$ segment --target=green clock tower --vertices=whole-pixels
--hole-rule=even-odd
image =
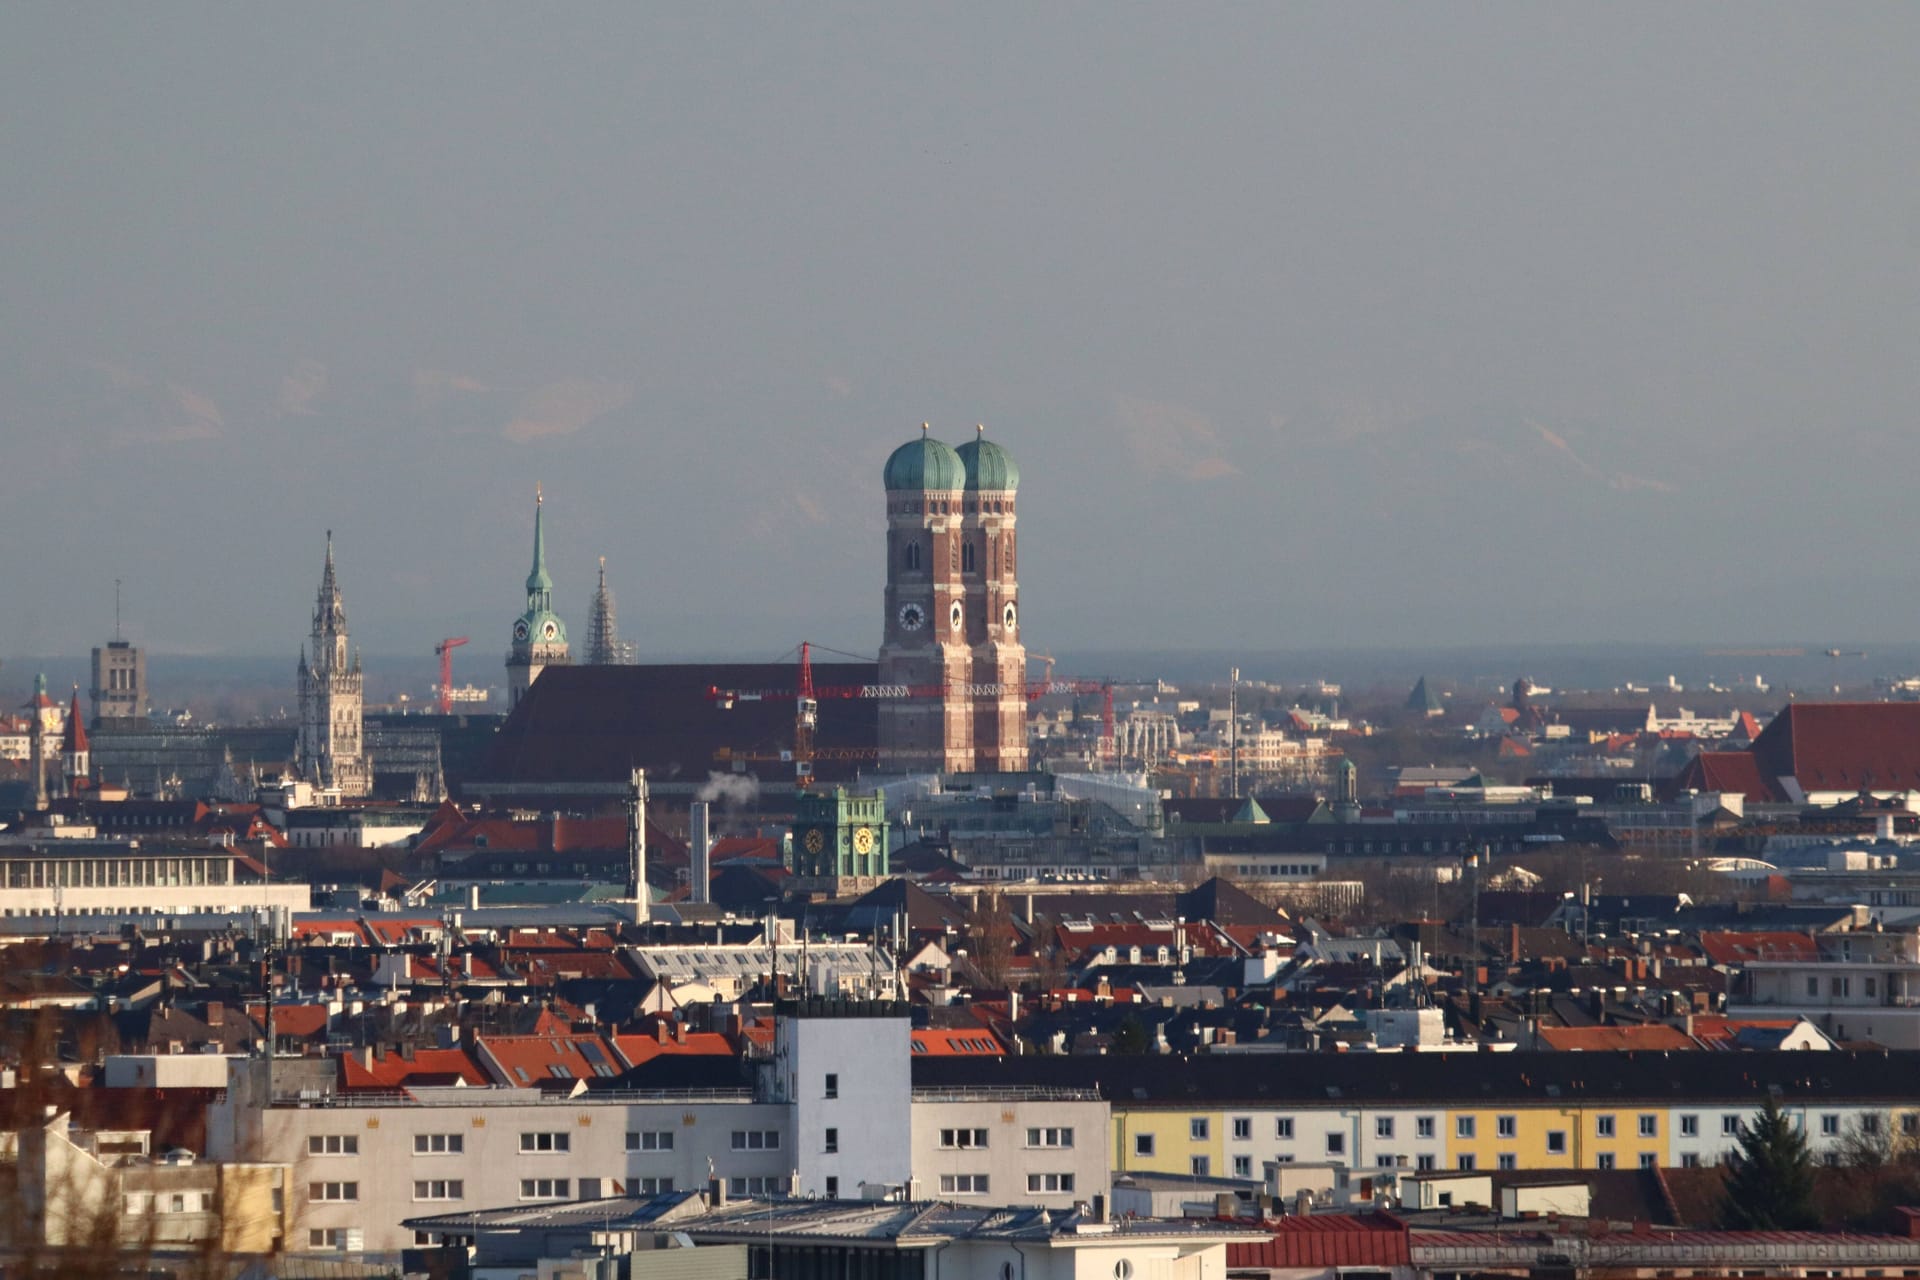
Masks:
[[[842,787],[829,792],[820,794],[800,793],[792,832],[791,868],[796,875],[812,877],[885,877],[889,875],[888,831],[882,794],[850,794]]]

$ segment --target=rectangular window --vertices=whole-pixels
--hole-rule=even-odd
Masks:
[[[1652,1153],[1641,1153],[1638,1158],[1639,1167],[1644,1170],[1650,1170],[1656,1168],[1656,1156]]]
[[[522,1132],[519,1136],[519,1150],[523,1153],[563,1153],[570,1150],[570,1134],[564,1131]]]
[[[1657,1137],[1657,1116],[1653,1114],[1640,1114],[1637,1119],[1638,1135],[1644,1138],[1650,1138]]]
[[[1514,1139],[1517,1135],[1517,1117],[1512,1115],[1503,1115],[1496,1118],[1496,1136],[1501,1139]]]
[[[824,1179],[826,1197],[830,1199],[837,1199],[839,1195],[839,1179],[835,1176],[829,1176]]]
[[[464,1150],[464,1135],[459,1133],[446,1133],[444,1134],[416,1134],[413,1140],[413,1150],[416,1155],[462,1154]]]
[[[1436,1129],[1436,1122],[1433,1116],[1418,1116],[1416,1120],[1416,1137],[1422,1139],[1431,1139],[1435,1137]]]
[[[1613,1170],[1616,1166],[1614,1153],[1600,1153],[1596,1158],[1596,1167],[1601,1170]]]
[[[1821,1115],[1819,1119],[1820,1127],[1820,1133],[1824,1136],[1837,1136],[1840,1130],[1838,1114],[1826,1113]]]
[[[1153,1134],[1136,1134],[1134,1141],[1134,1155],[1150,1157],[1155,1154],[1155,1139]]]
[[[751,1150],[778,1150],[780,1146],[779,1130],[737,1130],[731,1132],[731,1149],[736,1151]]]
[[[1566,1131],[1556,1131],[1548,1131],[1546,1138],[1546,1148],[1549,1155],[1563,1155],[1567,1153],[1568,1145]]]
[[[1204,1177],[1210,1175],[1210,1159],[1206,1156],[1192,1156],[1190,1160],[1190,1172],[1193,1176]]]
[[[674,1180],[670,1177],[640,1177],[627,1180],[630,1194],[641,1195],[653,1195],[672,1192],[674,1188]]]
[[[1517,1169],[1517,1155],[1510,1152],[1505,1152],[1497,1155],[1497,1168],[1504,1171]]]
[[[570,1180],[565,1178],[533,1178],[520,1180],[520,1198],[524,1200],[563,1200],[570,1197]]]
[[[951,1128],[940,1130],[940,1148],[949,1150],[986,1148],[988,1144],[988,1130],[984,1128]]]
[[[729,1177],[728,1182],[728,1195],[732,1197],[769,1196],[783,1193],[782,1180],[776,1176],[754,1176],[752,1177]],[[672,1190],[670,1180],[666,1189]]]
[[[824,1079],[824,1097],[828,1099],[835,1099],[839,1097],[837,1073],[826,1073]]]
[[[1325,1136],[1326,1152],[1330,1156],[1345,1156],[1345,1134],[1340,1132],[1329,1132]]]
[[[1739,1136],[1742,1126],[1741,1117],[1736,1114],[1722,1115],[1721,1128],[1722,1136],[1733,1137]]]
[[[670,1151],[674,1149],[674,1134],[670,1129],[659,1131],[629,1131],[626,1135],[626,1151]]]
[[[1233,1157],[1233,1173],[1236,1178],[1248,1178],[1252,1177],[1251,1156],[1237,1155]]]
[[[824,1152],[828,1154],[834,1154],[838,1152],[838,1128],[830,1127],[824,1130]]]
[[[1206,1140],[1209,1136],[1209,1120],[1205,1118],[1191,1118],[1190,1123],[1190,1140]]]
[[[1436,1166],[1436,1157],[1430,1153],[1417,1154],[1415,1160],[1417,1171],[1433,1171]]]
[[[1806,993],[1808,997],[1817,997],[1819,994],[1819,981],[1817,976],[1811,976],[1806,979]]]
[[[1235,1140],[1251,1140],[1252,1132],[1252,1123],[1250,1117],[1237,1117],[1232,1120],[1232,1135]]]
[[[331,1134],[329,1135],[310,1135],[308,1139],[308,1155],[313,1156],[325,1156],[358,1155],[358,1134]]]
[[[1476,1159],[1474,1155],[1468,1154],[1462,1154],[1457,1157],[1456,1168],[1461,1171],[1473,1171],[1476,1167]]]
[[[1476,1121],[1474,1116],[1461,1116],[1456,1118],[1456,1138],[1471,1139],[1476,1137]]]
[[[1278,1140],[1291,1140],[1294,1135],[1293,1119],[1289,1117],[1276,1118],[1275,1127],[1275,1135]]]
[[[414,1180],[413,1200],[420,1201],[458,1200],[464,1197],[464,1181],[459,1179]]]
[[[339,1181],[337,1182],[314,1182],[309,1184],[309,1199],[314,1202],[352,1202],[358,1200],[358,1181]]]
[[[989,1177],[984,1174],[940,1175],[940,1189],[942,1194],[951,1195],[976,1195],[987,1194],[989,1190]]]
[[[1031,1148],[1073,1148],[1073,1129],[1069,1127],[1049,1127],[1047,1128],[1028,1128],[1027,1133],[1027,1146]]]
[[[1611,1115],[1596,1116],[1596,1133],[1599,1138],[1611,1138],[1615,1136],[1615,1117]]]
[[[1395,1122],[1393,1117],[1387,1116],[1376,1117],[1375,1128],[1376,1138],[1385,1139],[1393,1139]]]
[[[1684,1137],[1697,1137],[1699,1128],[1697,1115],[1686,1114],[1679,1117],[1680,1135]]]
[[[1683,1154],[1681,1158],[1681,1166],[1685,1168],[1697,1168],[1701,1167],[1701,1160],[1698,1153],[1690,1152]]]
[[[1027,1185],[1028,1192],[1032,1194],[1059,1193],[1073,1193],[1075,1185],[1074,1175],[1069,1173],[1028,1174]]]

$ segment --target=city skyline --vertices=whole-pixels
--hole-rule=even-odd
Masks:
[[[602,554],[637,653],[781,652],[804,635],[867,653],[879,644],[881,461],[923,421],[956,443],[981,421],[1023,459],[1025,628],[1037,649],[1189,644],[1194,618],[1218,648],[1771,639],[1880,643],[1910,635],[1911,572],[1873,553],[1914,471],[1903,447],[1920,377],[1909,358],[1920,182],[1884,140],[1920,103],[1908,62],[1920,14],[1752,7],[1736,22],[1670,9],[1136,13],[1095,23],[1078,11],[674,13],[582,6],[557,23],[509,13],[472,28],[440,6],[255,15],[179,6],[158,14],[29,7],[6,16],[3,146],[20,195],[0,243],[9,307],[0,354],[0,501],[40,554],[15,558],[0,654],[82,653],[112,633],[112,581],[125,581],[125,633],[153,653],[291,654],[328,527],[367,652],[408,654],[454,634],[504,653],[519,606],[533,484],[546,484],[557,612],[582,629]]]

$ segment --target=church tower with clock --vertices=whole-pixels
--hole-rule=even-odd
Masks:
[[[922,435],[892,451],[883,470],[888,516],[883,638],[878,657],[879,684],[963,689],[972,680],[973,657],[968,637],[967,592],[962,571],[966,468],[958,453],[922,428]],[[878,703],[879,766],[887,772],[967,772],[974,768],[972,707],[964,697],[887,697]]]
[[[966,598],[967,634],[973,662],[971,708],[975,769],[980,772],[1023,772],[1028,768],[1026,657],[1020,631],[1016,554],[1015,499],[1020,473],[1010,454],[986,437],[984,426],[977,428],[976,438],[956,449],[967,472],[962,523],[962,580]]]
[[[556,665],[570,665],[571,660],[564,622],[552,610],[552,580],[547,570],[543,534],[543,496],[537,486],[532,569],[526,581],[526,607],[513,625],[512,644],[506,660],[508,674],[509,710],[514,708],[546,667]]]

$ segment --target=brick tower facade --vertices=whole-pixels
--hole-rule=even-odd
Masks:
[[[974,769],[980,772],[1025,772],[1028,762],[1026,680],[1026,654],[1020,639],[1016,544],[1016,493],[1019,472],[1010,455],[985,437],[982,426],[974,439],[956,449],[968,474],[962,514],[962,573],[974,689],[969,699],[973,726]]]
[[[927,434],[900,447],[888,458],[884,472],[888,520],[884,628],[877,675],[882,685],[963,687],[971,680],[972,658],[966,630],[966,592],[961,569],[965,468],[955,450]],[[973,726],[970,706],[962,698],[884,698],[878,705],[879,763],[883,772],[965,772],[973,769]]]

